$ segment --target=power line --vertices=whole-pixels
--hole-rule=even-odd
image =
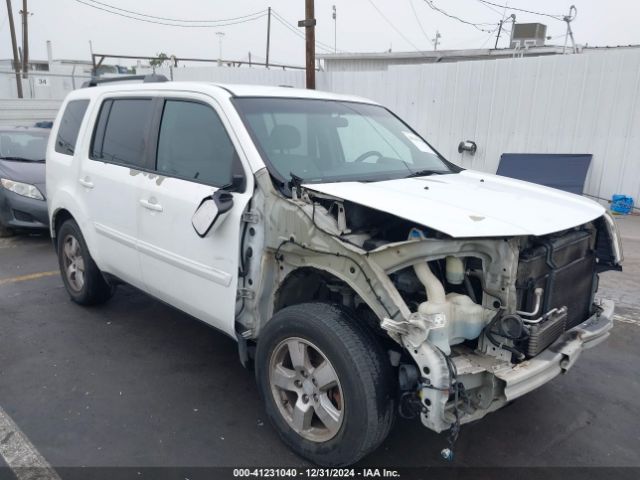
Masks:
[[[300,37],[305,39],[305,35],[294,25],[287,21],[285,17],[273,9],[271,10],[275,17],[279,17],[279,22]],[[334,47],[327,44],[323,42],[316,40],[316,46],[318,46],[322,49],[333,51]]]
[[[73,0],[75,1],[89,7],[108,13],[122,17],[147,23],[176,27],[189,28],[215,28],[239,24],[257,20],[266,16],[266,11],[260,15],[242,20],[232,21],[224,23],[201,25],[185,24],[172,23],[137,17],[100,7],[82,0]]]
[[[494,12],[501,16],[503,19],[505,15],[505,13],[504,12],[500,12],[500,11],[487,4],[483,2],[480,2],[482,5]]]
[[[476,23],[465,20],[455,15],[448,13],[435,5],[432,0],[423,0],[431,9],[444,15],[448,17],[456,20],[464,24],[466,24],[486,33],[491,33],[491,31],[481,27],[488,25],[496,25],[493,23]]]
[[[298,37],[303,40],[305,40],[305,35],[297,30],[293,30],[287,25],[279,18],[275,16],[274,15],[274,19],[278,21],[280,24],[284,26]],[[324,51],[326,53],[333,53],[333,48],[324,47],[317,42],[314,42],[317,49]]]
[[[417,51],[421,51],[422,50],[412,42],[389,20],[375,4],[372,0],[368,0],[372,6],[385,21],[387,23],[410,45]]]
[[[478,0],[479,2],[484,4],[515,11],[518,11],[531,14],[548,17],[558,20],[563,21],[563,15],[554,15],[546,13],[533,11],[514,7],[511,7],[507,5],[503,5],[495,3],[485,0]]]
[[[498,26],[489,34],[485,40],[481,45],[479,48],[482,49],[487,43],[487,42],[493,38],[493,34],[499,29],[499,26]]]
[[[181,19],[157,16],[142,13],[126,9],[112,5],[96,0],[86,0],[92,3],[98,4],[112,9],[124,12],[138,16],[152,18],[152,19],[163,20],[179,23],[215,23],[239,20],[254,16],[260,14],[266,13],[266,9],[248,14],[224,19],[208,20]]]
[[[286,20],[283,16],[273,9],[272,10],[273,18],[277,20],[281,24],[301,39],[305,39],[305,34],[299,31],[298,28]],[[318,49],[324,50],[329,53],[333,53],[334,49],[333,47],[316,40],[315,44]]]
[[[429,36],[426,32],[420,20],[414,5],[413,0],[409,0],[410,5],[415,18],[418,25],[423,34],[428,41],[431,42],[431,38]]]

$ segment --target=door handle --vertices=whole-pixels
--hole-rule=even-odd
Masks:
[[[163,211],[163,207],[159,204],[155,203],[155,199],[149,199],[151,200],[141,199],[139,201],[140,205],[147,209],[154,211],[161,212]]]
[[[91,189],[95,187],[94,183],[90,181],[90,177],[87,176],[83,178],[79,178],[78,181],[81,185],[89,189]]]

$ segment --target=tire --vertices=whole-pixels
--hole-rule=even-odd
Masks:
[[[387,354],[373,334],[348,311],[339,306],[322,303],[305,303],[284,308],[276,313],[261,332],[256,351],[256,378],[268,417],[284,442],[298,455],[321,466],[343,466],[353,464],[379,446],[387,436],[395,418],[395,377]],[[294,423],[293,409],[300,413],[304,407],[314,411],[294,418],[302,419]],[[298,352],[294,363],[291,351]],[[328,422],[327,411],[332,414]],[[333,382],[326,381],[334,376]],[[300,353],[307,351],[306,357]],[[302,363],[301,358],[309,359]]]
[[[5,226],[0,223],[0,238],[5,238],[10,237],[14,235],[14,231],[10,228]]]
[[[59,265],[63,281],[72,301],[81,305],[96,305],[104,303],[113,296],[115,288],[107,282],[91,257],[79,227],[74,220],[69,219],[62,224],[57,233],[57,250]]]

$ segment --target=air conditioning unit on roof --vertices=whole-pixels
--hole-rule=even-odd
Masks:
[[[526,48],[536,46],[544,46],[546,37],[546,32],[547,26],[539,23],[515,23],[511,33],[511,39],[510,44],[512,48]]]

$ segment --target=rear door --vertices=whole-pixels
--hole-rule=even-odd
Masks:
[[[202,201],[218,189],[232,183],[234,176],[245,179],[237,184],[247,184],[247,177],[240,160],[232,132],[227,128],[226,119],[215,102],[205,95],[178,95],[165,99],[158,110],[155,147],[155,175],[144,176],[141,180],[141,202],[138,245],[145,289],[155,296],[228,333],[233,335],[240,250],[241,219],[251,195],[246,185],[232,191],[234,205],[224,220],[201,239],[192,226],[192,216]]]
[[[102,103],[94,131],[88,159],[83,162],[79,178],[81,201],[86,206],[88,221],[92,230],[94,241],[91,252],[100,268],[104,271],[111,273],[136,286],[141,286],[141,269],[137,250],[138,220],[140,207],[138,190],[143,172],[148,166],[149,133],[153,116],[154,101],[152,97],[131,96],[105,99]]]

